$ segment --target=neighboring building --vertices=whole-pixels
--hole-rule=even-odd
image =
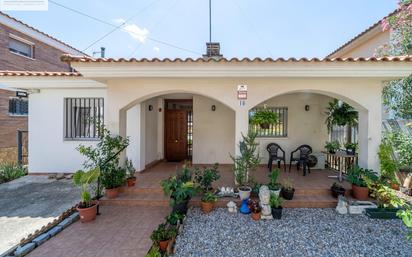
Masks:
[[[97,122],[102,121],[114,133],[131,138],[127,156],[139,171],[160,160],[179,161],[190,158],[194,164],[232,163],[229,154],[238,154],[238,142],[249,129],[257,129],[249,125],[250,112],[265,105],[280,115],[280,123],[265,130],[258,129],[262,164],[267,161],[266,145],[270,142],[276,142],[284,148],[288,162],[291,151],[301,144],[310,144],[315,152],[321,152],[329,136],[325,124],[325,107],[334,98],[340,99],[352,105],[359,113],[359,162],[361,166],[379,170],[379,162],[376,154],[381,140],[382,109],[381,96],[383,82],[408,76],[412,69],[412,57],[363,58],[287,59],[227,59],[220,55],[217,44],[213,44],[204,57],[196,59],[130,59],[94,58],[83,56],[64,55],[61,60],[73,67],[77,72],[0,72],[0,82],[10,87],[31,90],[29,111],[30,115],[29,173],[72,172],[81,167],[84,158],[75,150],[79,144],[95,145],[98,138]],[[238,85],[247,85],[247,99],[243,101],[238,100]],[[361,50],[370,56],[371,51]],[[347,46],[344,51],[351,52]]]
[[[19,71],[70,71],[71,69],[69,64],[60,61],[60,56],[65,53],[85,55],[83,53],[64,43],[26,24],[11,17],[4,13],[0,12],[0,70]],[[23,94],[17,95],[15,90],[10,90],[0,87],[0,161],[15,161],[17,152],[16,148],[17,144],[16,136],[17,130],[27,131],[28,100]]]

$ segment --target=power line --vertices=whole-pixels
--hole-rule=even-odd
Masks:
[[[103,39],[108,36],[119,28],[126,24],[129,20],[133,19],[137,14],[137,13],[130,18],[126,21],[119,25],[116,25],[111,23],[95,17],[80,11],[67,6],[63,5],[52,0],[49,0],[49,2],[68,10],[88,18],[109,26],[113,27],[114,29],[110,31],[87,47],[84,51],[86,50]],[[165,45],[173,48],[192,53],[201,55],[201,53],[185,48],[157,39],[151,37],[147,37],[147,39],[157,43]],[[159,0],[156,0],[138,12],[139,13],[147,8]],[[128,33],[138,35],[138,34],[132,31],[128,31]]]

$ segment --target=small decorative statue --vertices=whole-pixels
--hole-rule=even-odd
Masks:
[[[348,212],[348,203],[345,197],[341,195],[339,195],[338,198],[338,205],[337,203],[336,211],[340,214],[347,214]]]
[[[235,202],[231,201],[227,203],[227,205],[229,213],[236,213],[237,211],[237,207]]]
[[[271,214],[271,208],[269,204],[270,200],[270,192],[269,188],[265,185],[264,185],[260,187],[259,192],[260,205],[262,210],[261,213],[261,219],[264,219],[269,220],[273,218]]]

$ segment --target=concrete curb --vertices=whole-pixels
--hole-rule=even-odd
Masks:
[[[78,212],[74,212],[69,216],[64,219],[59,223],[54,226],[47,231],[39,235],[33,239],[31,241],[17,247],[17,249],[9,256],[20,257],[24,256],[26,255],[37,247],[41,245],[54,236],[55,236],[70,225],[78,220],[79,220],[79,214]]]

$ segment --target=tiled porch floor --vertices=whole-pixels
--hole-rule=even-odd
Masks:
[[[278,182],[282,182],[286,178],[292,179],[295,188],[304,189],[325,189],[329,188],[334,182],[338,182],[338,180],[333,178],[327,178],[331,175],[337,175],[337,173],[328,169],[322,170],[311,170],[311,173],[304,176],[302,170],[297,171],[296,166],[292,166],[291,172],[284,172],[283,168],[282,166]],[[176,174],[176,169],[181,168],[182,163],[162,162],[142,172],[137,174],[137,183],[136,187],[143,188],[160,188],[160,181]],[[220,165],[219,169],[221,177],[214,185],[214,187],[229,186],[234,186],[234,181],[232,169],[232,165]],[[268,170],[265,165],[261,165],[251,176],[259,183],[268,183]],[[343,182],[344,187],[350,188],[350,184],[346,182]],[[201,167],[205,165],[195,165]]]
[[[158,225],[164,221],[164,218],[170,211],[168,207],[152,207],[148,206],[142,207],[112,206],[102,206],[101,213],[94,222],[84,224],[79,221],[70,226],[54,237],[37,248],[27,256],[32,257],[110,257],[117,256],[138,257],[145,256],[152,244],[150,237],[151,233]]]

